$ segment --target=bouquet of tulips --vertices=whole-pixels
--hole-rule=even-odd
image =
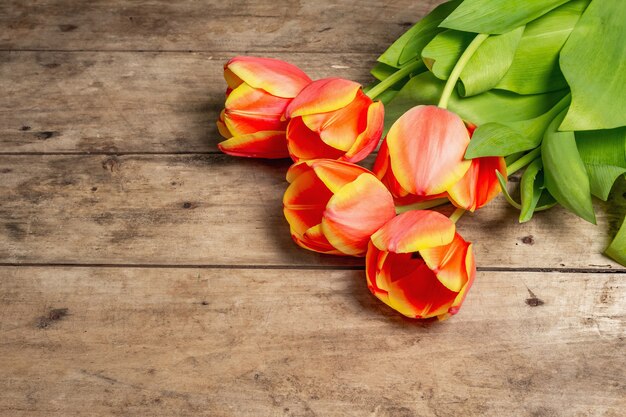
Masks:
[[[218,145],[225,154],[259,158],[290,158],[295,162],[287,172],[288,187],[282,200],[293,240],[302,248],[330,255],[365,257],[367,286],[376,297],[407,317],[444,319],[457,312],[477,273],[472,246],[457,232],[455,224],[465,211],[477,211],[502,191],[509,202],[520,210],[520,222],[530,221],[534,213],[559,204],[588,221],[595,222],[592,195],[606,201],[615,182],[626,174],[626,9],[619,0],[453,0],[440,5],[400,37],[379,58],[371,73],[377,80],[368,87],[338,77],[312,81],[302,70],[288,63],[269,58],[235,57],[225,65],[224,75],[228,85],[226,103],[217,123],[225,140]],[[626,266],[626,228],[623,224],[605,254]],[[507,191],[507,176],[522,170],[518,203]],[[371,171],[357,164],[378,148]],[[457,208],[448,218],[437,207],[451,204]]]

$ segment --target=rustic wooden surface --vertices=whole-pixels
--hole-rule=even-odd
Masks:
[[[302,66],[313,78],[336,75],[366,82],[375,55],[439,1],[215,1],[149,1],[9,0],[0,2],[0,314],[0,416],[452,416],[621,416],[626,406],[625,322],[626,270],[600,254],[607,243],[606,233],[616,229],[626,204],[625,189],[616,190],[610,207],[599,204],[597,228],[557,209],[543,214],[521,226],[502,198],[459,223],[463,234],[475,243],[480,273],[459,315],[445,323],[420,323],[403,319],[372,297],[367,290],[360,261],[311,254],[292,245],[279,208],[287,163],[239,160],[216,153],[217,134],[213,123],[223,102],[222,63],[230,56],[247,53],[282,58]]]

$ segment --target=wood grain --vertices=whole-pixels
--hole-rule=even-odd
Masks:
[[[368,293],[362,271],[297,271],[113,268],[4,268],[0,269],[0,333],[0,414],[9,416],[133,415],[160,416],[419,416],[482,415],[619,417],[626,405],[624,302],[626,298],[626,274],[556,274],[480,273],[460,314],[446,322],[420,323],[399,317]],[[62,315],[50,320],[50,311],[64,309]]]
[[[282,212],[282,195],[287,185],[284,178],[288,163],[237,159],[223,155],[63,156],[14,156],[0,156],[0,262],[13,263],[141,264],[154,265],[268,265],[280,266],[361,265],[361,260],[318,255],[298,248],[292,243]],[[461,233],[475,244],[479,266],[487,268],[556,268],[625,269],[600,254],[608,242],[607,230],[618,228],[626,198],[617,192],[610,206],[598,210],[598,226],[593,226],[559,208],[538,215],[532,222],[517,225],[517,213],[501,197],[474,215],[465,216],[459,223]]]
[[[97,0],[86,2],[79,0],[43,0],[35,2],[25,2],[18,0],[6,0],[0,3],[0,49],[111,50],[197,50],[214,52],[233,51],[345,52],[352,51],[378,54],[389,44],[442,0],[415,1],[341,0],[322,2],[295,0],[262,1],[252,0],[220,1],[216,0],[203,1],[185,0],[173,2],[165,0],[139,1],[127,0],[117,1]]]
[[[216,144],[222,140],[214,124],[224,104],[225,82],[223,78],[223,64],[236,53],[119,53],[0,52],[0,89],[4,93],[0,104],[0,153],[59,152],[79,153],[102,152],[114,153],[125,152],[217,152]],[[367,74],[376,56],[369,54],[325,54],[273,53],[267,55],[292,62],[306,70],[312,78],[323,78],[333,75],[368,83],[373,79]]]

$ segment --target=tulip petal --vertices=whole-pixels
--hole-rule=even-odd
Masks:
[[[281,118],[291,99],[276,97],[260,89],[253,88],[249,85],[244,83],[233,90],[228,96],[225,103],[226,112],[227,114],[235,112],[243,116],[250,115],[252,116],[267,115],[275,116]]]
[[[457,183],[448,190],[448,194],[453,203],[458,207],[471,211],[481,208],[499,194],[500,187],[496,173],[498,170],[506,179],[506,165],[503,157],[484,157],[473,159],[469,170]]]
[[[391,160],[391,167],[395,177],[402,187],[412,194],[421,195],[437,194],[445,191],[460,179],[469,169],[470,161],[464,160],[464,155],[469,142],[468,132],[463,122],[459,116],[446,110],[433,106],[418,106],[411,109],[398,119],[391,128],[387,136],[387,143]]]
[[[301,236],[299,236],[292,231],[292,239],[300,246],[309,250],[321,253],[333,255],[343,255],[343,253],[332,246],[322,232],[321,225],[317,225],[310,228]]]
[[[412,254],[405,254],[389,253],[382,268],[391,279],[389,283],[387,304],[394,309],[406,316],[414,318],[428,318],[444,314],[456,298],[457,293],[449,290],[441,283],[420,257]]]
[[[370,239],[366,255],[366,278],[368,287],[372,293],[377,296],[380,294],[386,295],[387,291],[379,287],[377,280],[378,270],[379,272],[378,263],[379,255],[386,252],[379,251],[373,244]]]
[[[274,159],[288,158],[289,154],[287,149],[285,135],[284,131],[264,131],[251,134],[232,137],[218,144],[218,148],[224,153],[234,156],[244,157]]]
[[[428,267],[433,271],[444,286],[450,290],[458,293],[468,281],[466,265],[467,249],[469,245],[457,232],[452,242],[447,245],[422,249],[420,253]]]
[[[276,59],[238,56],[232,59],[226,64],[226,68],[246,83],[254,88],[263,90],[274,96],[285,98],[292,98],[298,95],[303,88],[311,82],[311,79],[300,69],[294,65]]]
[[[220,113],[218,121],[216,122],[220,135],[227,139],[232,137],[233,135],[232,134],[226,126],[224,116],[225,118],[225,112],[223,109]]]
[[[287,129],[286,133],[288,148],[292,159],[296,162],[303,160],[311,160],[320,158],[339,159],[345,152],[325,144],[317,134],[309,129],[303,122],[301,117],[297,117],[290,120]]]
[[[318,160],[310,161],[310,165],[318,177],[330,191],[334,194],[340,193],[344,186],[354,181],[363,174],[373,175],[370,171],[360,166],[348,162],[325,159]]]
[[[303,172],[295,178],[287,189],[283,198],[284,214],[294,233],[301,236],[309,229],[321,223],[322,217],[327,204],[332,196],[331,192],[317,176],[311,168]],[[302,166],[298,169],[304,169]]]
[[[236,88],[243,83],[243,80],[236,75],[229,69],[226,66],[224,69],[224,77],[228,85],[227,94],[229,94],[228,90],[232,90]]]
[[[389,157],[389,153],[387,143],[385,138],[382,142],[377,154],[372,170],[375,176],[381,181],[386,175],[389,169],[390,164]]]
[[[334,111],[347,106],[354,100],[362,85],[351,81],[339,78],[327,78],[319,80],[313,82],[304,88],[296,98],[291,102],[286,111],[286,117],[291,118],[308,115],[324,113]]]
[[[449,312],[452,315],[457,313],[474,281],[476,272],[475,258],[473,252],[473,244],[469,244],[467,251],[465,263],[466,267],[466,272],[468,277],[468,281],[463,287],[457,296]]]
[[[378,249],[398,253],[405,253],[416,252],[426,248],[440,246],[448,244],[452,241],[455,235],[455,224],[442,214],[434,211],[424,210],[412,210],[397,216],[391,220],[375,233],[372,235],[371,240]]]
[[[348,161],[353,162],[357,162],[362,160],[370,154],[375,149],[379,142],[384,128],[384,107],[382,102],[373,102],[368,108],[366,126],[365,130],[360,133],[353,145],[343,158]]]
[[[371,235],[396,215],[392,196],[384,186],[373,174],[365,173],[352,182],[347,184],[336,193],[328,202],[322,221],[322,228],[325,236],[332,245],[343,253],[356,256],[364,256]]]
[[[368,107],[373,101],[368,97],[359,89],[354,100],[346,106],[337,110],[329,112],[302,116],[302,119],[309,129],[317,133],[324,142],[328,145],[346,152],[352,148],[358,138],[360,133],[366,130],[367,126],[367,119]]]

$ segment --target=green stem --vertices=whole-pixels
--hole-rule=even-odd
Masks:
[[[451,215],[449,218],[453,223],[456,223],[463,215],[466,211],[465,209],[461,208],[457,208]]]
[[[516,172],[523,168],[529,164],[541,155],[541,149],[542,148],[538,147],[533,150],[507,167],[507,175],[511,175]]]
[[[521,151],[523,152],[518,152],[505,157],[505,162],[506,166],[508,166],[512,164],[516,161],[523,157],[525,152]]]
[[[369,90],[366,94],[372,99],[378,96],[384,92],[389,88],[410,74],[424,65],[421,60],[417,60],[401,68],[396,72],[391,75]]]
[[[401,214],[408,211],[415,210],[423,210],[439,206],[450,202],[447,198],[440,198],[436,199],[418,203],[402,206],[396,207],[396,213]]]
[[[462,72],[468,62],[479,47],[489,36],[488,34],[478,34],[467,47],[455,65],[447,81],[438,104],[438,107],[445,109],[447,108],[449,99]]]

